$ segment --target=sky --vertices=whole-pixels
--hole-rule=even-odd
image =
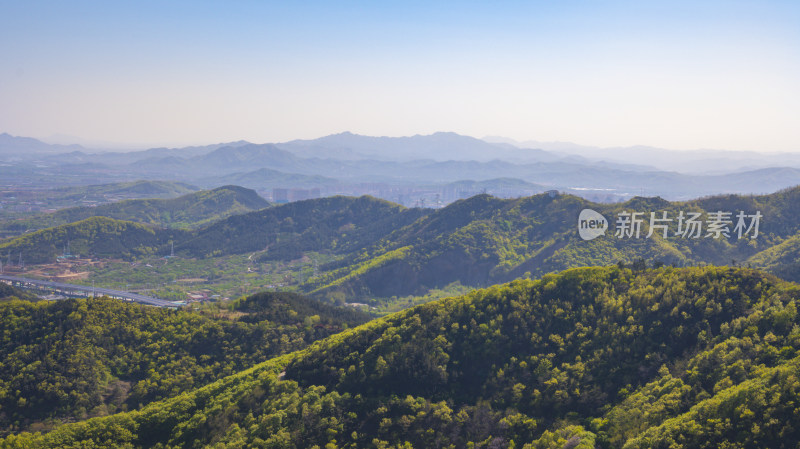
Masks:
[[[0,132],[62,142],[108,142],[131,147],[202,144],[243,140],[260,143],[314,138],[345,131],[374,136],[403,136],[448,131],[476,137],[502,136],[521,141],[565,141],[602,147],[644,145],[675,149],[714,149],[800,152],[800,1],[642,1],[572,0],[556,1],[394,2],[146,1],[74,1],[0,0]]]

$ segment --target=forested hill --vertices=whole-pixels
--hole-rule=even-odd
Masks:
[[[762,196],[718,196],[687,202],[670,202],[657,198],[634,198],[621,204],[597,204],[569,195],[542,195],[506,200],[480,195],[451,204],[397,230],[359,253],[350,255],[339,267],[310,280],[304,288],[323,297],[339,291],[347,296],[365,297],[422,294],[456,281],[469,286],[485,286],[522,277],[535,277],[572,267],[614,264],[619,261],[630,263],[640,258],[651,264],[662,263],[680,266],[708,264],[741,264],[767,268],[792,280],[799,280],[800,246],[796,244],[800,223],[800,187]],[[679,214],[699,213],[705,226],[710,213],[730,212],[729,237],[706,237],[707,227],[703,227],[700,238],[688,238],[677,235]],[[583,209],[593,209],[607,218],[610,229],[605,235],[589,241],[582,240],[578,234],[578,216]],[[615,218],[621,214],[639,212],[643,220],[638,237],[617,237],[614,230]],[[735,231],[736,215],[743,211],[747,214],[762,213],[758,237],[752,238],[753,232],[741,239]],[[659,228],[648,238],[651,212],[669,217],[667,239]]]
[[[260,196],[253,190],[237,186],[228,185],[210,190],[195,192],[171,199],[149,199],[129,200],[91,208],[78,208],[62,210],[53,214],[56,219],[71,222],[91,216],[104,216],[117,219],[135,221],[163,227],[198,227],[233,215],[269,207],[269,202]]]
[[[21,254],[24,263],[46,263],[55,261],[56,257],[66,253],[68,248],[70,254],[111,258],[128,258],[146,255],[169,254],[169,242],[184,235],[187,231],[155,229],[142,224],[103,217],[92,217],[80,221],[37,231],[0,243],[0,255],[14,255]]]
[[[319,272],[298,288],[319,298],[377,299],[408,295],[421,295],[457,282],[466,287],[482,287],[523,277],[537,278],[544,274],[574,267],[631,263],[640,259],[651,265],[660,263],[678,266],[694,266],[707,264],[752,266],[765,269],[793,281],[800,279],[800,187],[762,196],[718,196],[686,202],[668,202],[659,198],[635,198],[620,204],[596,204],[572,195],[538,195],[516,199],[501,199],[481,194],[437,210],[409,208],[370,197],[332,197],[302,201],[231,216],[190,231],[150,229],[130,223],[92,220],[47,229],[0,244],[0,256],[21,253],[28,262],[51,261],[70,243],[71,252],[124,259],[149,254],[169,254],[172,240],[176,256],[204,258],[251,252],[255,261],[297,259],[309,252],[323,253],[335,259],[333,263],[319,266]],[[586,208],[604,215],[610,230],[593,240],[583,240],[578,234],[578,216]],[[617,236],[615,231],[618,218],[635,213],[642,221],[638,234]],[[679,233],[680,217],[696,216],[702,227],[696,235]],[[726,235],[711,233],[712,214],[727,213]],[[757,237],[754,228],[736,230],[738,214],[745,214],[752,225],[756,213],[760,217]],[[651,216],[668,218],[665,229],[650,228]],[[64,231],[96,228],[102,222],[101,234]],[[194,211],[206,210],[196,200]],[[109,234],[109,239],[94,239],[103,233]]]
[[[324,251],[341,254],[357,251],[381,239],[396,229],[404,226],[429,213],[428,209],[409,209],[397,204],[367,196],[355,197],[334,196],[325,198],[295,202],[268,209],[230,217],[195,232],[190,239],[175,244],[176,252],[197,257],[213,255],[261,251],[266,250],[260,257],[268,259],[296,259],[307,251]]]
[[[29,428],[45,428],[62,420],[71,421],[132,409],[156,400],[176,396],[284,353],[300,349],[315,341],[367,321],[371,317],[361,312],[337,308],[291,293],[262,293],[238,300],[227,310],[210,309],[202,312],[153,308],[106,298],[49,302],[0,301],[0,435]],[[8,286],[0,282],[0,300]]]
[[[165,199],[133,199],[105,204],[95,207],[77,207],[62,209],[50,214],[39,214],[31,218],[12,221],[3,225],[5,229],[34,230],[66,224],[97,216],[137,222],[154,226],[176,228],[195,228],[234,215],[261,209],[268,207],[269,203],[252,190],[237,186],[223,186],[216,189],[189,193],[177,198]]]
[[[47,196],[55,196],[60,199],[73,201],[77,201],[86,198],[119,197],[132,198],[160,198],[164,199],[176,197],[196,191],[196,187],[181,182],[165,181],[140,180],[138,181],[82,186],[65,187],[53,189]]]
[[[0,255],[23,253],[24,260],[30,263],[51,262],[65,252],[68,244],[72,254],[128,259],[132,257],[156,254],[170,254],[170,241],[174,244],[175,254],[191,257],[207,257],[248,252],[260,252],[259,259],[292,259],[301,257],[305,251],[323,251],[338,254],[348,254],[373,244],[393,231],[431,212],[427,209],[411,209],[386,201],[367,196],[357,198],[338,196],[292,203],[228,217],[196,230],[168,229],[104,217],[95,217],[30,233],[0,243]],[[203,195],[209,194],[208,202],[214,203],[221,198],[233,199],[224,192],[256,192],[236,187],[194,194],[183,214],[198,212],[204,208]],[[120,203],[146,207],[150,200]],[[257,205],[257,200],[246,203],[251,206]],[[186,197],[166,201],[183,201]]]
[[[236,312],[243,314],[239,319],[245,322],[255,322],[266,321],[283,324],[294,324],[301,320],[319,327],[333,326],[340,328],[344,325],[361,324],[373,318],[368,314],[358,309],[337,307],[291,292],[262,292],[233,301],[227,307]]]
[[[533,281],[523,280],[419,306],[335,335],[291,355],[280,357],[190,393],[131,412],[61,427],[45,435],[23,434],[4,440],[3,447],[217,447],[354,448],[358,447],[591,448],[790,448],[800,441],[800,329],[797,311],[800,289],[756,270],[712,267],[634,271],[611,267],[575,269]]]

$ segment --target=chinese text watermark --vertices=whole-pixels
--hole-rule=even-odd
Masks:
[[[672,237],[689,239],[710,238],[714,239],[735,237],[739,239],[746,238],[754,239],[758,237],[760,224],[763,216],[759,210],[754,213],[723,211],[716,211],[704,213],[691,211],[687,212],[680,211],[673,218],[668,211],[654,212],[631,212],[623,210],[616,215],[614,236],[620,239],[631,238],[651,238],[655,233],[664,238]],[[604,234],[608,229],[608,222],[603,215],[591,209],[583,209],[580,214],[578,222],[579,234],[583,240],[591,240]],[[643,228],[644,224],[648,224],[646,232]]]

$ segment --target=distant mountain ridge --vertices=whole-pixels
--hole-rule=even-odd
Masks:
[[[84,186],[63,187],[51,189],[55,192],[67,199],[76,199],[84,197],[111,196],[123,198],[159,198],[161,199],[172,198],[199,190],[195,186],[187,184],[167,181],[149,180],[140,180],[138,181],[113,183],[109,184],[99,184]]]
[[[336,179],[318,175],[305,175],[282,172],[266,168],[261,168],[253,171],[238,172],[220,177],[211,177],[198,180],[201,184],[208,185],[230,184],[243,186],[251,189],[268,190],[276,188],[303,188],[305,189],[316,188],[323,186],[331,186],[341,183]]]
[[[515,162],[499,159],[495,152],[480,153],[487,157],[469,160],[471,153],[468,147],[459,158],[426,158],[401,161],[370,159],[347,159],[321,158],[325,151],[318,151],[314,157],[304,157],[287,150],[292,145],[273,144],[251,145],[236,147],[223,147],[207,154],[186,159],[173,157],[147,161],[146,169],[162,175],[173,175],[182,173],[203,174],[212,179],[212,174],[222,172],[241,172],[264,168],[281,172],[288,176],[321,176],[344,182],[375,182],[425,185],[450,183],[465,180],[483,181],[500,177],[511,178],[560,190],[568,190],[579,194],[584,191],[609,191],[625,197],[637,195],[654,195],[682,199],[720,193],[768,193],[800,183],[800,169],[788,167],[769,167],[723,174],[690,175],[676,172],[653,170],[620,162],[592,162],[585,159],[549,154],[539,158],[518,158]],[[419,145],[421,156],[436,154],[437,140],[428,135],[410,138]],[[442,137],[456,148],[462,137],[447,134]],[[389,139],[388,148],[406,143]],[[313,182],[306,178],[301,185],[312,186]],[[383,142],[382,138],[364,138],[370,141]],[[302,144],[321,147],[317,141]],[[328,180],[320,180],[319,187],[328,184]],[[293,181],[287,177],[287,188]]]
[[[76,144],[68,145],[55,145],[47,144],[34,138],[13,136],[5,132],[0,134],[0,154],[11,155],[20,152],[32,152],[53,153],[79,151],[86,150],[81,146]]]
[[[228,146],[222,147],[204,155],[196,156],[189,160],[190,165],[205,166],[215,166],[236,169],[260,167],[267,165],[275,166],[280,168],[289,167],[298,163],[298,158],[290,153],[283,150],[272,144],[248,144],[243,146],[233,147]]]
[[[680,152],[648,147],[613,149],[583,148],[547,151],[500,139],[489,142],[453,133],[440,132],[435,134],[404,137],[375,137],[344,133],[313,139],[271,144],[255,144],[244,141],[178,149],[159,148],[129,153],[89,153],[85,151],[63,151],[50,154],[20,150],[13,156],[0,152],[0,176],[54,179],[68,175],[106,182],[123,175],[146,179],[168,179],[191,183],[204,179],[204,187],[212,188],[224,183],[238,183],[233,175],[265,169],[280,172],[270,181],[247,184],[255,188],[324,188],[336,182],[352,186],[348,193],[381,195],[390,200],[401,201],[397,195],[383,193],[398,189],[413,189],[421,199],[423,188],[467,180],[482,181],[504,177],[576,194],[597,200],[616,201],[634,196],[659,196],[673,200],[683,200],[721,193],[762,194],[800,184],[800,156],[789,154],[767,154],[736,152]],[[364,189],[362,184],[381,184],[380,188]],[[405,205],[413,205],[417,199],[410,199]]]
[[[562,156],[541,150],[531,149],[520,150],[512,146],[492,144],[479,139],[450,132],[439,132],[429,135],[418,135],[407,137],[376,137],[359,135],[348,132],[344,132],[311,140],[296,140],[276,145],[304,157],[330,158],[343,155],[351,158],[408,161],[422,159],[438,161],[459,160],[472,160],[485,162],[496,159],[512,158],[520,158],[530,161],[554,161],[562,158]]]
[[[560,154],[571,154],[596,160],[605,159],[609,161],[641,164],[657,170],[674,171],[690,174],[699,174],[703,173],[714,174],[749,170],[762,168],[787,166],[800,169],[800,154],[790,153],[701,149],[693,150],[672,150],[642,145],[623,147],[602,147],[576,144],[569,142],[516,141],[512,139],[495,136],[487,136],[482,139],[491,143],[504,143],[520,148],[540,148]]]

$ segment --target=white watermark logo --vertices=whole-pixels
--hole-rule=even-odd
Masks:
[[[600,236],[604,235],[608,228],[608,222],[603,215],[591,209],[583,209],[580,213],[578,221],[579,234],[582,239],[588,241]]]
[[[762,215],[760,211],[750,214],[741,211],[737,213],[722,211],[716,211],[704,213],[691,211],[686,212],[680,210],[676,217],[670,217],[668,211],[654,212],[636,212],[622,211],[616,215],[614,236],[620,239],[631,238],[650,238],[656,233],[663,238],[674,237],[689,239],[710,238],[716,239],[736,237],[738,239],[747,238],[754,239],[758,237]],[[580,237],[584,240],[591,240],[604,234],[608,229],[608,223],[604,216],[591,209],[585,209],[580,212],[578,223]],[[647,233],[642,227],[647,224]]]

